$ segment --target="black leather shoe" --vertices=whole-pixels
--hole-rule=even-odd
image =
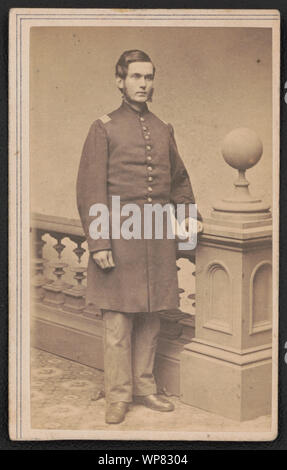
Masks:
[[[117,424],[123,421],[128,410],[128,403],[124,402],[116,402],[108,405],[106,409],[106,418],[105,416],[106,423],[111,424]]]
[[[152,395],[144,396],[136,396],[134,397],[134,401],[139,404],[141,404],[149,408],[157,411],[166,412],[173,411],[174,409],[174,405],[169,401],[165,398],[159,395],[151,394]]]

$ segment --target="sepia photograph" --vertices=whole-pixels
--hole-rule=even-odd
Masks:
[[[277,437],[278,366],[279,136],[280,16],[277,10],[164,10],[38,9],[11,9],[10,13],[9,126],[10,285],[9,330],[9,427],[12,440],[94,439],[99,440],[183,440],[268,441]]]

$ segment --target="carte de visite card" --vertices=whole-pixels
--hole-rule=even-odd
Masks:
[[[9,204],[10,208],[9,407],[9,427],[12,440],[94,439],[99,440],[187,440],[267,441],[277,437],[278,367],[279,148],[280,13],[276,10],[194,10],[38,9],[11,9],[9,33]]]

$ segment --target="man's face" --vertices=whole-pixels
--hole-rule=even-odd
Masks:
[[[154,79],[153,74],[153,66],[151,62],[132,62],[128,67],[127,75],[124,79],[118,78],[117,81],[118,86],[122,89],[124,94],[129,101],[139,103],[144,103],[149,100],[152,94],[153,90],[153,83]]]

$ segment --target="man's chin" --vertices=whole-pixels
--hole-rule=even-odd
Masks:
[[[135,96],[131,98],[132,97],[125,95],[127,94],[123,94],[125,100],[132,105],[137,105],[142,104],[142,105],[149,101],[151,101],[150,97],[147,94],[143,96]]]
[[[142,103],[147,101],[148,100],[148,96],[146,95],[138,95],[140,96],[136,96],[133,101],[138,103]]]
[[[132,99],[130,98],[126,100],[132,105],[135,104],[143,104],[147,102],[148,101],[148,97],[146,96],[144,97],[137,97]]]

